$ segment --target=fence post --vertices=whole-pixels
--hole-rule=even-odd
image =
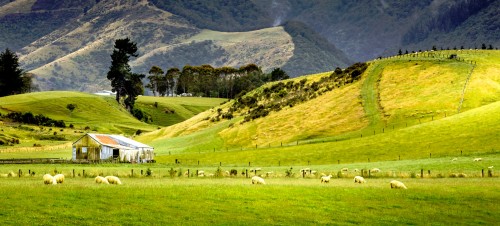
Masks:
[[[187,175],[189,179],[190,175],[190,170],[189,169],[187,170],[188,174],[189,175]]]
[[[492,169],[488,169],[488,177],[493,177],[493,174]]]
[[[83,170],[82,176],[85,177],[85,170]]]
[[[131,171],[131,177],[134,177],[134,173],[132,168]]]
[[[279,162],[279,167],[280,165],[280,160]]]
[[[143,170],[141,170],[141,177],[143,174]]]
[[[221,163],[220,161],[220,165],[221,167]]]
[[[421,178],[423,178],[423,169],[421,169]]]
[[[248,169],[246,169],[246,173],[245,174],[247,179],[248,177]]]
[[[372,177],[371,176],[371,170],[368,170],[368,178]]]
[[[75,176],[75,170],[73,169],[72,173],[73,171],[73,179]]]
[[[428,174],[430,178],[431,175],[431,170],[428,170]]]
[[[251,166],[251,162],[249,162],[248,164],[249,168]]]
[[[18,176],[21,177],[22,175],[22,170],[20,168],[19,171]]]
[[[484,177],[484,170],[483,168],[481,173],[482,177]]]
[[[199,166],[200,162],[198,159],[198,164]]]

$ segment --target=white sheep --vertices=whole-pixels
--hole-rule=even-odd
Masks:
[[[122,184],[119,178],[115,176],[106,176],[105,178],[109,183],[110,184],[115,184],[120,185]]]
[[[325,182],[323,183],[329,183],[330,179],[331,179],[332,175],[327,175],[329,176],[322,176],[321,179],[321,183]]]
[[[482,158],[476,158],[472,161],[476,161],[474,162],[478,161],[482,161]]]
[[[64,175],[62,174],[58,174],[54,176],[54,178],[58,184],[61,183],[63,183],[65,179]]]
[[[44,184],[53,184],[53,185],[57,184],[57,182],[54,177],[49,174],[46,174],[43,176]]]
[[[108,180],[106,178],[99,176],[98,175],[95,179],[95,182],[99,184],[109,184]]]
[[[453,158],[452,161],[457,161],[458,159],[457,158]]]
[[[254,176],[251,178],[252,184],[266,184],[264,179],[261,177],[258,176]]]
[[[380,171],[380,169],[378,168],[374,168],[369,171],[372,173],[379,173]]]
[[[488,169],[493,169],[494,167],[493,166],[489,166]]]
[[[392,180],[390,183],[391,188],[400,189],[407,189],[407,187],[401,182],[396,180]]]
[[[355,176],[354,179],[354,183],[366,183],[366,180],[361,176]]]
[[[204,177],[205,175],[204,176],[204,171],[203,170],[199,170],[198,173],[198,175],[196,176],[200,177]]]

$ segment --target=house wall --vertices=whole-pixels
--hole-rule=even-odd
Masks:
[[[94,140],[89,136],[88,135],[83,137],[79,140],[73,144],[73,149],[75,153],[74,155],[75,159],[101,160],[100,159],[101,147],[101,145]]]

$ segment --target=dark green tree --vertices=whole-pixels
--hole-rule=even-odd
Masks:
[[[146,88],[148,88],[152,91],[154,96],[156,96],[156,93],[160,93],[159,87],[164,84],[159,84],[163,82],[163,71],[160,67],[156,66],[153,66],[149,71],[149,76],[146,78],[148,78],[150,82],[146,86]]]
[[[19,66],[18,58],[16,54],[7,48],[5,51],[0,54],[0,96],[4,96],[22,93],[27,89],[23,86],[29,81],[23,81],[27,79],[31,79],[31,77],[24,78],[23,70]],[[29,86],[31,86],[31,80],[29,82]]]
[[[487,50],[486,44],[484,43],[482,43],[481,49],[485,50],[486,48]]]
[[[285,71],[279,68],[275,68],[271,73],[271,80],[274,81],[278,81],[286,79],[290,78],[289,77]]]
[[[125,106],[129,112],[133,113],[135,103],[137,96],[142,95],[144,92],[144,87],[142,81],[145,77],[145,76],[146,75],[142,74],[131,73],[127,75],[125,83],[125,87],[126,97],[124,101]]]
[[[131,77],[131,69],[129,65],[129,59],[131,56],[136,57],[138,56],[136,43],[131,42],[129,38],[119,39],[115,40],[114,49],[112,55],[111,54],[112,61],[109,72],[107,74],[107,78],[111,81],[112,91],[116,92],[116,98],[117,102],[120,102],[120,98],[126,95],[126,80]]]
[[[402,55],[402,50],[400,49],[399,48],[398,55]]]
[[[168,97],[169,93],[173,96],[174,94],[175,86],[180,74],[180,70],[177,68],[171,68],[166,72],[165,77],[166,93]]]

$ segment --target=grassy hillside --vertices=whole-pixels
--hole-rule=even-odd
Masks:
[[[209,98],[169,98],[140,96],[136,103],[136,107],[141,109],[152,117],[154,121],[149,124],[138,121],[122,107],[118,105],[113,97],[106,97],[77,92],[53,91],[10,96],[0,98],[0,114],[5,115],[11,112],[30,112],[34,115],[41,114],[54,120],[63,120],[68,128],[60,128],[29,125],[21,125],[8,119],[0,122],[1,134],[0,139],[6,140],[14,138],[20,139],[21,143],[9,148],[31,147],[35,144],[40,144],[45,147],[38,149],[50,152],[51,156],[61,154],[60,149],[67,148],[67,142],[71,142],[86,132],[110,133],[132,135],[138,130],[145,131],[154,131],[160,126],[176,124],[212,107],[220,104],[225,99]],[[73,112],[67,109],[67,104],[77,104]],[[28,157],[35,157],[30,153]],[[73,128],[68,127],[73,124]]]
[[[500,111],[499,80],[498,73],[500,66],[500,51],[438,51],[440,52],[414,54],[372,61],[360,80],[323,93],[305,102],[276,111],[272,111],[265,117],[246,122],[243,116],[237,116],[230,120],[212,121],[219,113],[214,110],[205,112],[182,123],[142,136],[140,139],[157,147],[158,159],[169,162],[176,158],[197,159],[207,162],[218,162],[239,163],[253,161],[268,164],[296,159],[306,159],[323,164],[331,163],[340,160],[348,162],[392,160],[399,158],[412,159],[432,156],[452,156],[461,150],[470,153],[497,152],[500,147],[497,137],[500,132],[498,117]],[[312,84],[331,74],[325,73],[289,80],[295,82],[307,78],[306,84]],[[269,84],[246,95],[254,96],[275,84]],[[221,112],[226,113],[234,101],[221,106]],[[452,53],[458,54],[458,60],[445,59]],[[457,111],[463,98],[461,113]]]
[[[162,126],[170,126],[188,119],[198,114],[216,106],[217,106],[226,100],[221,98],[212,98],[190,97],[163,97],[141,96],[136,100],[136,107],[142,110],[151,116],[153,120],[152,124]]]

